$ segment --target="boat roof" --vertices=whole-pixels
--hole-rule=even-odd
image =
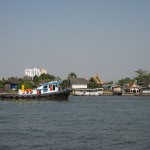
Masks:
[[[40,86],[44,86],[52,84],[59,84],[63,82],[60,81],[53,81],[49,82],[40,84]]]
[[[75,90],[80,91],[93,91],[101,89],[104,89],[102,88],[93,88],[95,89],[87,88],[80,88]]]

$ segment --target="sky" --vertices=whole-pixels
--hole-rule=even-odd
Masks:
[[[78,77],[85,78],[89,78],[97,74],[100,76],[103,81],[115,81],[127,77],[135,77],[135,70],[142,69],[150,72],[150,0],[70,0],[0,0],[0,77],[8,78],[9,77],[24,77],[24,69],[35,68],[45,68],[49,74],[61,77],[65,80],[70,72],[74,72]]]

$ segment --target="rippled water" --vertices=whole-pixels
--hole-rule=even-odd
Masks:
[[[80,97],[70,96],[68,101],[59,102],[57,101],[42,101],[38,102],[36,101],[27,101],[29,102],[21,101],[0,101],[0,150],[150,150],[150,97],[132,96],[129,97],[125,96],[108,96],[90,97],[86,96]]]

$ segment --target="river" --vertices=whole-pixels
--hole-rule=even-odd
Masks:
[[[70,96],[68,101],[27,101],[23,100],[15,101],[8,101],[0,100],[0,150],[150,150],[150,96]]]

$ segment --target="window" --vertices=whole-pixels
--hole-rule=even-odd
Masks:
[[[55,91],[55,85],[53,85],[53,91]]]

